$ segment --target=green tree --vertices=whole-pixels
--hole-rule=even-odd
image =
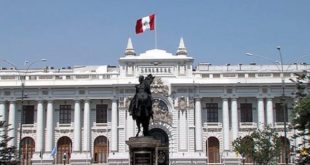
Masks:
[[[301,131],[303,131],[307,129],[310,129],[310,97],[308,94],[308,96],[301,98],[296,104],[293,110],[293,114],[292,112],[293,118],[292,123],[295,129],[297,129]]]
[[[16,160],[17,151],[15,146],[8,146],[8,142],[11,140],[13,140],[13,137],[8,137],[6,133],[6,131],[9,131],[8,126],[5,121],[0,121],[0,164],[12,165],[16,165],[20,163]]]
[[[305,90],[310,83],[309,80],[310,80],[308,75],[307,77],[307,72],[305,71],[301,74],[294,74],[298,77],[296,77],[296,81],[292,80],[296,83],[296,98],[297,100],[295,104],[294,108],[292,112],[292,124],[293,128],[299,130],[299,132],[293,136],[295,137],[293,138],[302,138],[303,140],[303,144],[299,144],[299,146],[295,146],[295,150],[297,155],[297,162],[302,164],[309,163],[310,163],[310,149],[309,144],[309,140],[310,120],[310,96],[305,93]],[[309,138],[304,138],[307,137]]]
[[[264,127],[266,128],[262,130],[258,129],[253,132],[249,135],[243,138],[242,137],[238,137],[233,143],[234,150],[239,153],[243,157],[252,159],[255,163],[263,165],[277,164],[278,157],[279,157],[281,149],[281,143],[280,138],[277,132],[273,129],[269,127]]]

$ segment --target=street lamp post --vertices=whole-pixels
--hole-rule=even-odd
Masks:
[[[284,142],[285,158],[284,156],[285,160],[285,164],[288,164],[288,154],[287,147],[288,149],[286,142],[287,144],[287,132],[286,123],[287,113],[286,115],[287,111],[285,102],[285,82],[284,77],[283,64],[283,60],[280,46],[278,46],[277,49],[279,53],[281,69],[281,74],[282,74],[281,78],[282,84],[282,97],[281,102],[282,100],[282,106],[284,122],[284,137],[285,137]]]
[[[21,162],[21,144],[22,132],[23,114],[23,106],[24,98],[27,97],[24,93],[25,89],[25,85],[26,75],[28,72],[31,66],[36,63],[41,62],[45,62],[48,60],[44,59],[39,59],[41,60],[36,60],[32,62],[27,61],[26,60],[24,64],[26,67],[26,69],[24,70],[19,69],[11,62],[7,60],[1,60],[4,62],[10,65],[16,69],[14,70],[18,73],[19,79],[21,82],[21,119],[20,124],[19,137],[20,141],[19,146],[19,157],[18,157]]]
[[[288,160],[287,141],[287,130],[286,125],[287,125],[286,121],[287,115],[285,101],[285,81],[284,77],[283,60],[280,46],[278,46],[277,49],[279,53],[279,57],[280,61],[279,63],[281,68],[280,67],[281,77],[281,85],[282,91],[281,102],[284,121],[283,120],[284,128],[284,135],[285,141],[284,139],[285,153],[284,157],[285,159],[285,164],[288,164]],[[260,57],[265,59],[270,60],[273,62],[275,62],[274,60],[267,57],[255,55],[251,53],[245,53],[246,55],[251,56],[255,56]]]

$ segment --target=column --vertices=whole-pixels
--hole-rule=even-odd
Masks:
[[[236,139],[238,136],[238,123],[239,125],[238,121],[238,117],[237,104],[237,98],[232,98],[231,101],[231,111],[232,129],[231,127],[232,131],[232,141]]]
[[[258,98],[258,106],[257,110],[258,116],[258,127],[259,129],[263,129],[265,124],[265,120],[264,113],[265,109],[264,111],[264,102],[263,98]]]
[[[118,124],[117,107],[117,99],[113,99],[112,102],[112,106],[111,127],[112,127],[111,130],[112,131],[111,136],[111,151],[117,151],[118,147]]]
[[[47,104],[47,113],[46,117],[47,115],[46,122],[46,144],[45,149],[46,153],[51,153],[51,152],[53,148],[53,143],[54,129],[53,131],[54,126],[53,119],[54,121],[53,105],[53,101],[49,100]]]
[[[85,100],[84,103],[84,124],[83,128],[84,126],[83,139],[83,151],[90,151],[90,104],[89,100]]]
[[[80,110],[81,112],[80,105],[80,101],[78,100],[75,101],[74,110],[74,135],[73,148],[73,152],[79,152],[81,148],[81,121],[80,117],[81,119],[80,112],[81,114]]]
[[[202,129],[201,112],[201,98],[196,98],[195,101],[195,141],[196,139],[195,143],[196,151],[202,151]]]
[[[0,121],[5,121],[6,119],[6,115],[5,102],[2,102],[1,100],[0,105]]]
[[[2,102],[1,100],[0,105],[0,122],[6,121],[6,115],[5,102]],[[0,141],[2,141],[2,137],[5,133],[5,128],[0,128]]]
[[[224,150],[229,150],[229,138],[230,140],[229,133],[229,117],[228,104],[228,100],[227,98],[223,98],[223,106],[222,104],[223,112],[223,122],[222,120],[223,128],[223,142]]]
[[[266,112],[267,120],[267,124],[272,127],[273,127],[273,122],[274,124],[273,117],[273,105],[272,98],[267,98],[267,107]]]
[[[13,137],[15,139],[13,139],[8,142],[8,146],[16,146],[16,142],[17,138],[16,133],[16,105],[15,101],[11,101],[9,105],[9,112],[8,125],[9,123],[8,131],[8,135],[9,137]]]
[[[44,117],[43,105],[43,101],[39,100],[41,101],[38,101],[37,108],[37,115],[36,132],[36,139],[35,152],[41,152],[43,149],[43,138],[44,124],[44,120],[43,115]]]

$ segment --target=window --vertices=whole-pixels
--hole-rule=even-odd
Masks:
[[[225,73],[227,74],[223,74],[223,77],[236,77],[236,74],[230,73]]]
[[[70,75],[66,75],[66,79],[70,80],[72,77]]]
[[[14,80],[15,78],[15,76],[1,76],[1,79],[4,80]]]
[[[280,73],[273,73],[273,77],[280,77]]]
[[[241,116],[241,122],[253,122],[252,115],[252,104],[250,103],[242,103],[240,104]]]
[[[41,80],[48,79],[53,79],[53,76],[51,75],[43,75],[38,77],[40,78],[38,79],[43,79]]]
[[[64,78],[63,77],[58,75],[56,75],[55,78],[56,80],[60,80]]]
[[[284,73],[283,76],[286,77],[291,77],[291,74],[289,73]]]
[[[88,79],[89,77],[89,75],[76,75],[76,79]]]
[[[207,114],[207,122],[218,122],[218,104],[216,103],[208,103],[206,104]]]
[[[59,117],[60,115],[59,123],[62,124],[67,124],[71,123],[71,105],[60,105],[60,112]]]
[[[97,104],[96,107],[96,123],[107,123],[107,107],[109,107],[105,104]]]
[[[248,77],[255,77],[255,73],[250,73],[249,72]]]
[[[209,78],[209,74],[202,74],[202,78]]]
[[[25,124],[34,124],[34,105],[24,105],[23,108],[23,119],[22,123]]]
[[[276,118],[276,122],[284,122],[284,112],[283,108],[282,103],[277,103],[275,104]],[[286,114],[288,114],[287,112],[287,108],[285,105],[284,109],[285,107]],[[286,115],[286,123],[288,120],[288,115]]]
[[[238,77],[242,78],[240,77],[245,77],[245,74],[244,73],[240,73],[239,72]]]
[[[213,78],[220,78],[220,74],[213,74]]]
[[[258,77],[271,77],[271,73],[258,73]]]

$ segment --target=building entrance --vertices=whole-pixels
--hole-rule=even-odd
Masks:
[[[162,131],[164,130],[157,128],[155,128],[150,130],[150,135],[154,137],[156,139],[161,141],[161,145],[158,149],[158,158],[157,163],[158,161],[158,165],[168,165],[169,163],[169,138],[165,131]]]

